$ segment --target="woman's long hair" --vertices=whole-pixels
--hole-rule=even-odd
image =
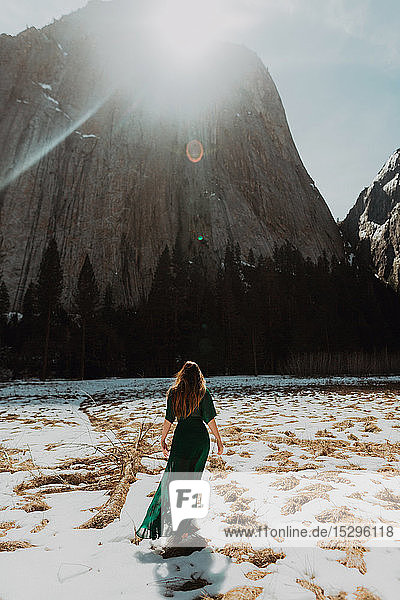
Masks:
[[[197,363],[191,361],[187,361],[175,376],[176,377],[175,384],[169,388],[167,395],[171,399],[175,414],[177,418],[186,418],[199,404],[206,391],[205,380],[203,375]]]

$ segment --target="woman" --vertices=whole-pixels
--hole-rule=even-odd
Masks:
[[[209,435],[204,423],[208,425],[217,440],[218,454],[223,454],[223,444],[215,420],[216,412],[210,392],[206,387],[202,372],[195,362],[187,361],[176,375],[175,384],[167,391],[167,408],[161,436],[161,446],[164,456],[168,459],[164,474],[143,521],[136,533],[138,537],[155,539],[163,535],[170,534],[170,529],[166,534],[167,521],[164,517],[164,526],[162,532],[161,515],[162,506],[168,511],[169,505],[165,490],[169,488],[168,484],[173,478],[173,473],[197,473],[194,478],[201,477],[209,453],[210,445]],[[166,442],[166,437],[176,417],[178,421],[173,437],[170,454]]]

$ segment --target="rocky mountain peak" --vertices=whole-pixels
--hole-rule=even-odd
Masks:
[[[397,289],[399,285],[400,263],[400,149],[397,149],[388,159],[369,186],[363,190],[341,225],[344,235],[354,248],[361,254],[364,259],[371,263],[381,278],[390,283]]]

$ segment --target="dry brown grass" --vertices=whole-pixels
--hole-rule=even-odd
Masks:
[[[377,468],[377,472],[382,472],[389,473],[393,476],[398,475],[400,475],[400,469],[396,468],[391,465],[386,465],[382,467],[378,469]]]
[[[241,487],[234,481],[229,483],[216,485],[215,488],[218,494],[223,496],[226,502],[234,502],[242,498],[243,493],[247,492],[248,488]]]
[[[242,543],[238,544],[227,544],[222,548],[217,549],[216,551],[230,558],[236,563],[249,562],[261,569],[265,569],[270,564],[276,563],[277,560],[284,559],[286,555],[282,552],[274,552],[271,548],[255,549],[248,543]]]
[[[35,466],[30,456],[26,457],[28,450],[24,450],[15,448],[10,448],[0,445],[0,473],[5,472],[14,473],[20,471],[29,471],[35,468]]]
[[[214,473],[216,472],[220,473],[226,471],[232,471],[233,469],[231,466],[227,465],[227,463],[223,460],[221,456],[217,455],[210,455],[208,459],[207,466],[210,472]]]
[[[359,499],[363,499],[363,497],[366,493],[367,492],[360,493],[362,492],[354,492],[346,497],[349,497],[347,498]]]
[[[352,514],[347,506],[338,507],[326,510],[315,516],[316,520],[320,522],[334,522],[332,523],[342,522],[351,523],[362,522]]]
[[[317,542],[318,546],[325,549],[340,550],[346,551],[349,548],[357,548],[363,551],[363,552],[367,552],[367,548],[358,541],[353,541],[349,539],[335,538],[333,539],[325,540],[321,540]]]
[[[361,586],[357,587],[355,595],[354,600],[382,600],[379,596],[365,588],[365,587]]]
[[[270,461],[276,461],[280,463],[286,463],[288,459],[292,456],[293,456],[293,452],[287,451],[288,450],[283,450],[281,451],[277,451],[272,454],[268,455],[265,460]]]
[[[325,492],[333,489],[332,486],[321,484],[315,484],[302,489],[296,495],[291,498],[285,503],[281,509],[281,514],[286,515],[293,514],[301,510],[302,506],[311,501],[318,498],[319,499],[323,498],[329,500],[329,495]]]
[[[247,578],[254,581],[257,580],[264,578],[267,575],[268,571],[256,569],[243,574],[247,577]]]
[[[315,457],[324,456],[335,456],[336,452],[336,450],[331,442],[325,441],[327,440],[322,440],[321,442],[315,445],[312,449],[313,452]]]
[[[99,512],[87,521],[76,528],[77,529],[97,528],[98,529],[106,527],[110,523],[119,517],[121,511],[126,499],[131,483],[136,479],[132,469],[131,463],[127,463],[122,477],[115,488],[111,492],[110,496],[106,503],[100,508]]]
[[[47,489],[45,493],[54,493],[54,491],[68,491],[74,488],[71,486],[79,486],[83,483],[94,483],[101,475],[105,476],[104,469],[100,473],[91,471],[84,473],[70,473],[41,475],[33,477],[32,479],[22,482],[14,487],[14,492],[20,496],[25,490],[39,488],[43,488],[52,484],[64,484],[66,485],[56,488]]]
[[[297,462],[290,460],[285,461],[285,462],[275,466],[271,465],[263,465],[259,466],[256,470],[260,472],[276,473],[289,472],[297,472],[305,470],[314,469],[319,469],[320,465],[313,463],[306,463],[300,466]]]
[[[77,426],[77,422],[70,421],[63,419],[50,419],[41,415],[39,424],[37,418],[32,418],[21,415],[14,413],[7,413],[7,415],[2,417],[3,420],[9,421],[13,423],[17,422],[26,425],[30,425],[34,429],[41,429],[45,426],[58,427],[66,425],[71,426]]]
[[[20,549],[30,548],[35,546],[29,542],[25,541],[3,541],[5,542],[0,542],[0,552],[5,552],[14,551]]]
[[[16,528],[16,522],[14,521],[9,521],[5,522],[0,522],[0,537],[1,537],[5,536],[10,529],[15,528]]]
[[[317,437],[325,437],[334,438],[335,436],[334,434],[325,428],[326,429],[320,430],[318,430],[315,435]]]
[[[49,522],[49,520],[47,519],[42,519],[40,523],[35,526],[31,531],[31,533],[37,533],[41,531]]]
[[[375,497],[387,503],[387,508],[393,509],[396,510],[400,510],[400,495],[396,495],[390,490],[386,488],[384,490],[379,492]]]
[[[350,419],[346,419],[346,420],[339,422],[334,423],[332,426],[332,428],[336,429],[339,431],[343,431],[354,426],[354,422]]]
[[[248,510],[253,499],[249,498],[241,497],[236,500],[232,503],[231,510],[234,511],[244,511]]]
[[[357,436],[353,434],[348,435],[349,440],[333,439],[325,440],[321,437],[313,439],[303,439],[296,437],[292,431],[290,436],[278,435],[268,435],[267,440],[269,446],[275,450],[279,450],[281,444],[286,444],[297,445],[315,456],[322,456],[326,455],[333,456],[337,458],[348,458],[348,452],[358,455],[379,457],[389,460],[397,460],[400,454],[400,442],[391,443],[387,441],[381,442],[360,442]],[[374,421],[368,417],[366,418],[353,419],[362,421],[365,426],[374,425]],[[260,470],[270,471],[274,470],[268,467],[260,467]],[[269,458],[273,460],[274,454]],[[318,467],[309,467],[312,468],[320,468]],[[282,461],[281,466],[284,466]]]
[[[341,483],[350,484],[351,482],[349,479],[345,478],[337,471],[324,471],[314,476],[314,479],[329,481],[336,483]]]
[[[337,560],[339,563],[349,568],[354,568],[358,570],[362,575],[366,574],[367,570],[366,564],[364,558],[364,553],[367,549],[355,546],[345,548],[345,557]]]
[[[366,564],[364,558],[364,554],[370,550],[358,542],[346,539],[333,539],[331,540],[323,540],[318,542],[318,546],[324,549],[339,550],[345,553],[345,557],[337,559],[339,563],[349,568],[356,568],[361,574],[365,574],[367,570]]]
[[[44,494],[77,490],[110,490],[110,496],[103,506],[99,507],[99,512],[86,522],[76,528],[102,528],[119,516],[131,483],[135,480],[137,471],[154,472],[141,464],[141,460],[144,456],[151,457],[159,450],[154,450],[154,445],[149,440],[153,424],[134,424],[134,429],[138,430],[136,440],[128,443],[124,441],[115,442],[109,438],[109,444],[102,443],[96,446],[91,445],[93,456],[82,458],[73,457],[65,460],[53,467],[43,467],[39,468],[33,463],[29,465],[31,478],[20,483],[14,489],[16,494],[25,496],[26,503],[21,507],[28,512],[49,510],[50,506],[43,499]],[[110,430],[110,425],[117,425],[121,428],[127,424],[121,420],[98,419],[86,411],[90,420],[97,427],[102,427],[101,431]],[[21,470],[21,464],[15,464],[10,455],[10,448],[5,452],[0,453],[0,466],[9,471]],[[45,519],[35,529],[36,533],[47,524]],[[37,490],[36,493],[26,496],[26,490]],[[51,468],[52,473],[43,473]],[[88,444],[78,444],[82,446],[88,446]],[[14,450],[16,455],[20,451]]]
[[[289,476],[287,477],[283,477],[271,484],[271,486],[275,487],[279,490],[286,491],[290,490],[297,486],[299,484],[299,480],[295,477],[293,476]]]
[[[309,590],[315,594],[315,599],[318,600],[327,600],[327,597],[325,595],[323,588],[322,588],[318,585],[312,582],[305,579],[296,578],[296,582],[304,588],[308,590]]]
[[[200,596],[198,600],[255,600],[263,591],[263,587],[258,587],[240,586],[234,588],[223,594],[218,594],[211,596],[207,595],[207,594]]]
[[[315,596],[315,600],[346,600],[347,596],[345,592],[340,591],[337,595],[331,596],[333,595],[325,595],[323,588],[315,583],[305,579],[296,578],[296,582],[304,588],[312,592]]]
[[[248,514],[241,512],[236,512],[231,514],[227,514],[223,520],[225,522],[231,525],[239,527],[250,527],[254,528],[258,527],[257,519],[255,513]]]
[[[148,445],[146,438],[151,427],[141,426],[134,450],[130,453],[123,456],[123,463],[121,476],[118,482],[111,491],[110,496],[104,505],[100,507],[99,512],[87,521],[75,529],[99,528],[103,528],[120,516],[121,511],[125,503],[130,486],[136,479],[136,475],[141,465],[141,460]]]
[[[365,432],[376,433],[382,431],[382,429],[376,425],[377,424],[370,422],[372,423],[366,423],[364,429]]]
[[[20,507],[27,512],[45,511],[51,508],[44,500],[39,493],[34,495],[29,496],[28,502],[27,502]]]
[[[309,492],[324,493],[328,491],[330,491],[335,488],[329,484],[316,483],[314,484],[310,484],[298,491],[303,492]]]

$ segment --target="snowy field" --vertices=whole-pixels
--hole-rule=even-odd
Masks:
[[[280,538],[243,541],[222,536],[225,525],[274,526],[295,522],[308,527],[311,523],[347,525],[374,523],[377,527],[400,526],[400,378],[351,378],[303,379],[272,377],[220,377],[206,379],[217,409],[217,420],[226,449],[219,458],[213,440],[205,474],[212,486],[210,512],[204,523],[208,546],[187,556],[174,556],[165,552],[165,543],[146,540],[137,543],[133,529],[140,524],[160,479],[165,461],[158,445],[165,409],[165,393],[172,379],[114,379],[90,381],[17,382],[0,384],[0,600],[102,600],[173,597],[177,600],[215,598],[226,600],[400,600],[400,542],[398,536],[383,539],[363,537],[297,542]]]

